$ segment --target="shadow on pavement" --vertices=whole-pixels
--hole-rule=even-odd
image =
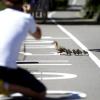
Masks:
[[[98,52],[100,52],[100,49],[89,49],[89,51]]]
[[[50,25],[55,24],[69,25],[100,25],[100,22],[95,21],[97,20],[90,19],[86,19],[78,17],[75,17],[71,18],[48,18],[44,21],[46,22],[42,21],[42,18],[38,19],[36,19],[38,24],[52,24]],[[54,20],[55,20],[55,21],[54,22]]]

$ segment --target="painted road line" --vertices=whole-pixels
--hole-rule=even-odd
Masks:
[[[50,38],[49,41],[45,40],[43,41],[42,39],[41,41],[39,40],[40,41],[34,40],[25,40],[24,44],[25,43],[33,43],[36,44],[34,43],[39,44],[37,43],[44,44],[48,44],[46,43],[51,44],[55,41],[53,40],[66,40],[64,39],[68,40],[72,38],[68,37],[52,37],[54,38]]]
[[[46,41],[48,40],[42,41],[35,41],[31,40],[33,41],[28,40],[24,42],[24,44],[28,43],[37,44],[51,44],[55,42],[53,41]]]
[[[41,40],[47,39],[45,40],[50,39],[53,37],[49,36],[43,36],[42,35]],[[29,36],[27,36],[26,40],[37,40]],[[39,39],[39,41],[40,41],[40,40]]]
[[[29,44],[24,46],[26,46],[26,48],[31,49],[29,48],[34,49],[38,49],[36,48],[42,49],[46,49],[44,48],[50,49],[48,48],[54,49],[55,47],[55,45],[35,45]]]
[[[37,79],[42,80],[56,80],[69,79],[76,78],[77,76],[78,75],[68,73],[64,73],[52,72],[31,72],[31,74],[37,75],[41,75],[38,77],[37,78]]]
[[[86,98],[87,96],[87,94],[83,92],[77,91],[73,90],[75,91],[71,91],[59,90],[49,90],[48,89],[47,94],[50,94],[57,95],[55,94],[60,95],[64,95],[65,94],[66,98],[68,93],[68,95],[71,94],[77,94],[82,98]],[[70,99],[70,98],[69,97],[69,99]]]
[[[51,36],[44,36],[41,38],[41,40],[36,40],[32,38],[29,38],[30,37],[26,38],[26,40],[25,41],[43,41],[43,40],[48,40],[49,39],[49,40],[53,40],[53,39],[71,39],[69,37],[66,37],[66,38],[65,37],[51,37]],[[49,17],[54,14],[54,12],[53,13],[50,13]],[[55,12],[56,13],[56,12]]]
[[[33,39],[29,38],[31,39],[27,39],[24,41],[49,41],[47,40],[52,39],[52,37],[50,38],[44,38],[39,40]]]
[[[56,95],[60,96],[58,95],[64,95],[66,96],[63,96],[69,100],[71,99],[72,100],[70,97],[75,94],[78,95],[82,100],[82,98],[86,98],[87,96],[87,94],[79,91],[75,91],[74,89],[74,91],[70,91],[60,90],[47,90],[47,94],[49,95],[53,95],[55,99],[53,100],[56,100],[55,95]],[[23,96],[21,93],[14,93],[10,95],[12,96],[10,97],[17,97],[20,96],[18,97]],[[6,98],[4,99],[3,97],[4,100],[7,99],[8,100],[10,98]],[[0,94],[1,99],[2,97]],[[70,99],[67,98],[68,96],[69,98]],[[48,97],[47,96],[47,98],[48,98]],[[51,98],[52,98],[52,97],[51,96]],[[51,100],[51,99],[50,98],[50,100]],[[65,100],[65,99],[64,98],[64,100]],[[76,100],[76,99],[75,98],[75,100]],[[57,96],[56,96],[56,97],[57,97]]]
[[[49,36],[42,36],[41,40],[42,39],[51,39],[53,37]]]
[[[41,39],[49,39],[53,37],[50,36],[42,36]],[[29,35],[28,35],[26,39],[30,39],[34,40],[34,38]]]
[[[67,63],[63,64],[65,63],[61,64],[56,63],[54,64],[50,64],[52,63],[44,64],[46,63],[42,64],[38,64],[37,63],[33,64],[28,64],[27,65],[28,65],[37,66],[71,66],[73,64],[65,64]],[[19,65],[26,66],[26,65],[27,64],[24,64],[17,64]]]
[[[100,61],[92,52],[88,50],[88,48],[83,44],[73,35],[72,34],[72,33],[67,30],[62,26],[58,24],[57,23],[57,27],[61,30],[62,30],[63,34],[64,33],[72,39],[79,47],[88,52],[89,56],[94,63],[100,68]],[[57,12],[53,12],[48,16],[51,18],[53,17],[51,16]],[[53,20],[53,22],[54,22],[54,21]]]
[[[23,61],[17,61],[17,64],[30,64],[31,62],[31,64],[44,62],[47,63],[65,63],[69,61],[67,60],[38,60],[38,62],[36,61],[27,60]]]
[[[72,38],[66,37],[54,37],[51,39],[56,40],[62,40],[67,39],[67,40]]]
[[[63,62],[68,62],[68,60],[38,60],[38,62],[60,62],[65,63]]]
[[[28,52],[19,52],[19,54],[23,54],[25,56],[51,56],[55,55],[59,55],[61,54],[56,52],[48,53],[41,53],[35,54]]]
[[[56,39],[71,39],[68,37],[50,37],[48,38],[44,37],[43,39],[55,40]]]

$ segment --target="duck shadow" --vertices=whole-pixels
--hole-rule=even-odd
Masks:
[[[89,49],[89,51],[98,52],[100,52],[100,49]]]

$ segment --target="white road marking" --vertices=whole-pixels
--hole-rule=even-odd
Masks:
[[[62,26],[58,24],[57,23],[57,27],[61,30],[63,31],[61,32],[63,32],[67,35],[80,47],[84,50],[88,52],[89,54],[89,56],[96,65],[100,68],[100,61],[93,53],[89,51],[87,47],[80,42],[76,37],[72,35],[72,33],[67,30]],[[57,13],[55,12],[51,12],[53,13],[49,14],[50,19],[51,18],[53,14]]]
[[[49,90],[48,89],[47,94],[54,94],[52,95],[56,94],[63,95],[63,94],[68,95],[66,94],[70,95],[73,94],[77,94],[82,98],[86,98],[87,96],[88,95],[82,92],[76,91],[70,91],[58,90]]]
[[[28,65],[37,66],[71,66],[73,64],[65,64],[67,63],[63,64],[65,63],[61,64],[57,64],[59,63],[51,64],[52,63],[44,64],[46,63],[42,64],[28,64],[27,65]],[[26,65],[27,64],[24,64],[17,64],[19,65],[26,66]]]
[[[71,91],[57,90],[47,90],[47,94],[49,94],[50,96],[50,94],[54,95],[54,98],[56,94],[59,95],[66,95],[64,97],[70,96],[74,94],[78,94],[77,95],[81,97],[79,98],[86,98],[87,96],[88,95],[82,92],[76,91]],[[19,97],[24,95],[21,95],[23,94],[16,92],[18,93],[15,93],[11,94],[11,97],[14,97],[19,96]],[[2,98],[1,94],[0,97]],[[4,96],[3,95],[3,97],[4,97]],[[7,99],[7,98],[6,97],[6,99]]]
[[[62,63],[67,62],[69,61],[67,60],[38,60],[38,62],[57,62],[61,63],[62,61]],[[30,60],[25,60],[25,62],[29,62],[27,61],[31,62],[35,62]],[[23,60],[22,62],[24,62]]]
[[[67,79],[76,78],[78,76],[74,74],[64,73],[50,72],[31,72],[31,74],[40,75],[40,77],[37,77],[37,79],[42,80],[58,80]]]
[[[67,62],[68,62],[68,60],[38,60],[38,62],[64,62],[62,63]]]
[[[69,61],[67,60],[38,60],[39,63],[43,62],[42,63],[44,62],[47,63],[67,63]],[[26,60],[24,61],[16,61],[19,62],[23,62],[21,63],[28,62],[38,62],[36,61],[30,60]]]
[[[50,48],[55,48],[55,45],[35,45],[29,44],[24,46],[26,46],[26,48],[31,49],[29,48],[35,49],[40,48],[38,49]]]
[[[62,40],[60,39],[64,40],[62,39],[67,39],[67,40],[72,38],[66,37],[54,37],[51,39],[56,40]]]
[[[54,37],[48,36],[50,37],[44,36],[43,36],[41,40],[43,39],[47,40],[46,39],[52,40],[59,39],[71,39],[68,37]]]
[[[25,44],[29,43],[36,44],[50,44],[55,42],[53,41],[46,41],[48,40],[42,41],[35,41],[31,40],[33,41],[28,40],[23,43]]]
[[[60,55],[60,54],[56,52],[52,52],[45,54],[47,53],[43,53],[33,54],[29,52],[19,52],[19,53],[24,55],[25,56],[49,56],[56,55]]]
[[[26,52],[19,52],[19,54],[23,54],[25,56],[32,56],[32,53]]]
[[[49,36],[42,36],[40,41],[39,39],[40,42],[42,39],[51,39],[53,37]],[[37,40],[33,38],[29,35],[28,37],[27,35],[26,41],[29,40]]]
[[[53,37],[49,36],[42,36],[41,40],[42,39],[51,39]]]
[[[71,39],[70,37],[52,37],[53,38],[47,39],[50,40],[50,41],[47,41],[46,38],[45,41],[42,42],[42,41],[35,41],[35,40],[26,40],[24,43],[30,42],[29,43],[37,43],[37,44],[39,43],[41,44],[44,43],[44,44],[47,44],[47,43],[49,44],[49,43],[53,43],[54,41],[53,40],[64,40],[64,39],[67,39],[68,40],[68,39]],[[52,41],[51,41],[52,40]]]

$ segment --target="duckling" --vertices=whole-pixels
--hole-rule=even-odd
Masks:
[[[65,52],[66,49],[64,47],[60,46],[59,46],[57,41],[52,42],[55,44],[55,47],[58,53],[62,53]]]
[[[82,51],[78,49],[76,51],[78,55],[82,55]]]
[[[67,50],[63,47],[59,47],[58,50],[59,53],[62,53],[66,51]]]
[[[88,55],[88,52],[84,50],[83,49],[83,53],[86,55]]]
[[[66,54],[71,56],[72,52],[70,49],[67,49],[65,50]]]
[[[55,46],[56,50],[60,49],[59,48],[58,42],[56,41],[53,42],[53,43]]]
[[[77,51],[74,49],[72,50],[73,54],[77,55]]]

